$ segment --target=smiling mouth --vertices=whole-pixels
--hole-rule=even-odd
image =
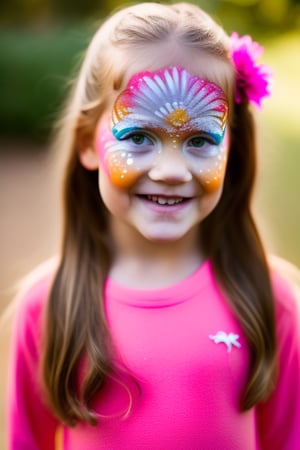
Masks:
[[[165,206],[171,206],[179,204],[189,200],[188,198],[178,197],[170,197],[155,195],[143,195],[145,196],[140,196],[150,202],[160,205]]]

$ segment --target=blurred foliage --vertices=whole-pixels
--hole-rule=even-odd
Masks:
[[[90,33],[83,25],[75,27],[58,26],[43,30],[37,30],[22,28],[1,29],[0,39],[0,134],[7,136],[26,137],[38,141],[42,141],[46,139],[52,126],[62,102],[66,95],[74,67],[78,64],[79,56],[87,45]]]
[[[1,0],[1,8],[0,23],[4,23],[8,24],[15,23],[30,24],[38,22],[46,22],[61,19],[75,19],[80,20],[97,15],[106,15],[116,8],[131,2],[116,0],[10,0]],[[271,26],[289,26],[296,23],[299,18],[299,10],[300,0],[195,0],[190,0],[210,12],[224,13],[230,20],[234,20],[241,15],[245,18],[247,23],[251,23],[257,26],[262,25],[266,27]]]
[[[57,0],[1,0],[0,17],[0,135],[26,137],[37,140],[46,140],[54,120],[68,89],[69,80],[80,55],[86,47],[89,39],[95,29],[94,23],[124,3],[116,0]],[[255,38],[266,39],[297,27],[299,23],[300,0],[195,0],[193,1],[217,18],[228,32],[235,30],[242,34],[251,33]]]
[[[300,164],[300,129],[299,125],[300,109],[300,87],[299,83],[300,75],[300,61],[298,57],[300,46],[300,29],[279,34],[265,41],[266,50],[264,57],[264,62],[270,65],[274,72],[274,83],[271,97],[264,101],[262,112],[258,112],[257,119],[260,140],[259,145],[260,170],[257,189],[256,202],[260,218],[264,218],[265,222],[263,225],[265,242],[269,243],[269,248],[275,253],[282,255],[300,267],[300,248],[299,231],[300,215],[299,198],[300,180],[298,175]]]

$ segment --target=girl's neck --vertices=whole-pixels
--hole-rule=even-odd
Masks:
[[[171,285],[182,280],[194,272],[203,262],[205,258],[201,250],[198,236],[194,232],[187,236],[181,240],[173,242],[152,242],[148,241],[143,238],[130,242],[130,240],[121,241],[120,245],[115,246],[113,262],[109,274],[110,278],[119,283],[129,287],[138,288],[158,288]]]

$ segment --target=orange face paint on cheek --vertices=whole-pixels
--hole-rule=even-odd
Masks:
[[[140,175],[142,169],[135,164],[132,155],[123,148],[124,144],[120,141],[116,140],[110,130],[108,120],[103,119],[99,125],[96,136],[96,148],[100,160],[101,166],[114,185],[120,188],[127,188],[134,184],[137,179]]]
[[[203,177],[204,179],[203,185],[205,190],[208,192],[213,192],[219,189],[224,180],[226,168],[226,162],[227,158],[225,157],[220,164],[218,164],[217,168],[211,170]]]
[[[124,158],[120,157],[116,154],[108,154],[107,159],[108,174],[112,182],[116,187],[123,188],[127,188],[133,185],[137,180],[140,175],[141,171],[137,168],[130,167],[124,160]]]
[[[227,165],[228,153],[229,142],[228,133],[226,133],[224,139],[222,146],[218,155],[216,155],[213,159],[206,162],[202,160],[201,169],[195,171],[195,175],[207,193],[213,192],[219,189],[223,182],[225,177],[226,169]]]

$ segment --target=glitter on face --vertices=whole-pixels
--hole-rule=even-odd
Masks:
[[[144,169],[144,165],[139,166],[139,163],[136,159],[128,142],[116,140],[111,131],[110,120],[105,116],[100,122],[96,135],[96,145],[99,156],[101,162],[101,166],[109,177],[114,185],[121,188],[126,188],[134,184],[134,183]],[[147,158],[144,158],[143,164],[145,164]]]
[[[162,152],[165,145],[170,145],[174,151],[182,151],[187,165],[208,191],[215,190],[222,182],[226,168],[227,154],[226,150],[222,144],[225,133],[228,111],[228,103],[224,93],[219,86],[191,74],[181,67],[172,67],[152,72],[142,72],[134,75],[130,80],[126,88],[117,98],[114,104],[112,116],[113,126],[111,130],[107,119],[105,126],[99,127],[97,143],[101,160],[106,171],[115,185],[122,188],[130,187],[142,173],[152,167],[158,154]],[[194,145],[193,137],[201,139]]]
[[[219,188],[224,178],[226,169],[227,157],[227,153],[225,149],[223,149],[217,158],[217,160],[211,169],[204,171],[201,168],[201,175],[205,172],[204,177],[204,187],[207,192],[213,192]]]

